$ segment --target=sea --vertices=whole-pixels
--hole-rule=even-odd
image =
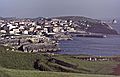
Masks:
[[[60,54],[65,54],[76,55],[83,54],[97,56],[113,56],[120,55],[120,35],[107,35],[107,37],[105,38],[96,38],[80,37],[73,37],[73,40],[61,41],[60,40],[60,45],[59,45],[61,49],[62,50],[55,53]],[[113,24],[110,25],[114,28],[114,29],[118,31],[119,34],[120,32],[120,21],[119,23]]]

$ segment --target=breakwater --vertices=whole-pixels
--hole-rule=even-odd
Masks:
[[[98,38],[104,38],[108,36],[101,34],[97,34],[89,33],[87,34],[75,34],[76,37],[85,37]]]

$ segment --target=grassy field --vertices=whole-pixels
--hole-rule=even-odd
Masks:
[[[0,68],[0,77],[118,77],[120,76],[106,75],[102,75],[88,74],[84,74],[74,73],[70,73],[56,72],[44,72],[46,71],[42,72],[44,71],[39,71],[25,70],[20,70],[10,69]]]
[[[110,77],[112,73],[113,72],[113,68],[117,66],[120,62],[110,61],[84,61],[77,59],[73,58],[73,56],[69,55],[51,55],[47,54],[33,53],[28,53],[14,52],[10,51],[12,50],[11,48],[7,47],[0,46],[0,75],[1,75],[0,77],[39,77],[37,76],[42,77],[62,77],[60,76],[67,77]],[[48,63],[48,58],[53,58],[58,59],[63,61],[74,65],[78,67],[75,68],[71,68],[60,65],[55,63],[49,62]],[[43,72],[37,71],[33,68],[33,64],[36,59],[40,59],[40,63],[46,70],[50,70],[52,72]],[[70,72],[68,73],[61,73],[63,72]],[[97,75],[94,75],[95,74]]]

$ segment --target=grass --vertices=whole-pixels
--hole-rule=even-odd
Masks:
[[[78,77],[83,74],[89,75],[90,74],[94,74],[109,75],[113,72],[113,68],[119,64],[120,62],[110,61],[94,61],[96,62],[90,61],[84,61],[74,58],[72,57],[74,56],[68,55],[51,55],[36,53],[25,53],[15,52],[11,52],[12,49],[8,47],[0,46],[0,67],[5,68],[7,69],[1,70],[0,71],[0,75],[7,75],[5,76],[7,77],[9,74],[11,77],[21,77],[23,75],[28,73],[29,74],[23,77],[29,77],[27,76],[32,77],[28,75],[31,74],[32,74],[36,76],[37,77],[36,75],[39,74],[41,75],[46,74],[51,75],[51,77],[53,77],[59,75],[58,77],[63,74],[63,77],[64,77],[64,74],[69,76],[65,76],[67,77],[72,77],[72,76],[74,77],[73,75],[76,75],[74,76],[77,77],[78,75]],[[78,67],[75,68],[71,68],[67,67],[54,63],[48,62],[47,64],[48,58],[51,58],[49,57],[54,58],[55,58],[63,61],[74,65]],[[40,59],[40,65],[41,63],[43,67],[47,69],[45,70],[50,70],[53,72],[39,72],[34,70],[33,65],[33,64],[36,59]],[[69,72],[69,75],[68,73],[52,73],[55,72]],[[82,74],[70,74],[72,73],[80,73]],[[89,76],[87,77],[95,77],[91,75]],[[82,77],[86,77],[85,75]],[[19,75],[21,76],[16,76]],[[96,77],[96,75],[94,76]],[[44,77],[43,75],[42,77]],[[8,49],[10,50],[7,50]],[[15,73],[15,76],[14,75]],[[53,75],[55,76],[52,76]],[[3,76],[0,76],[1,77]]]
[[[0,77],[116,77],[118,76],[108,75],[100,75],[90,74],[86,74],[72,73],[68,73],[58,72],[54,72],[40,71],[26,70],[18,70],[12,69],[0,68]]]
[[[98,74],[111,74],[113,72],[113,68],[118,64],[120,63],[120,62],[110,61],[80,61],[82,60],[72,58],[72,56],[68,55],[69,56],[63,55],[59,55],[54,58],[60,59],[73,64],[78,66],[77,70],[78,69],[79,69],[81,73],[85,73]]]
[[[46,61],[43,59],[46,59],[43,55],[39,54],[23,53],[15,52],[11,52],[11,50],[7,51],[5,50],[9,48],[5,47],[7,48],[3,47],[5,48],[1,47],[0,46],[1,51],[0,49],[0,66],[7,68],[18,69],[22,69],[31,70],[35,69],[33,68],[33,64],[36,59],[40,59],[42,63],[43,62]]]

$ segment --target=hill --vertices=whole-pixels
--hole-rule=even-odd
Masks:
[[[117,31],[112,28],[111,27],[111,26],[105,23],[101,22],[101,20],[94,19],[80,16],[61,16],[59,17],[51,17],[53,18],[65,20],[72,20],[72,21],[79,26],[75,27],[79,30],[83,30],[87,32],[97,33],[108,34],[118,34]]]
[[[49,54],[33,53],[22,53],[18,51],[14,52],[13,53],[12,48],[1,46],[0,47],[0,73],[5,74],[6,74],[4,71],[4,68],[6,72],[12,76],[10,77],[23,77],[21,76],[27,73],[28,73],[28,75],[26,77],[30,76],[29,75],[29,74],[33,74],[33,75],[37,73],[38,75],[39,71],[41,73],[42,75],[46,72],[41,72],[40,71],[51,71],[47,73],[53,74],[53,77],[55,77],[58,75],[54,76],[54,75],[53,71],[54,72],[63,72],[72,73],[79,73],[80,75],[82,74],[86,74],[85,77],[86,77],[87,74],[96,74],[95,77],[97,77],[98,74],[103,75],[111,75],[113,71],[113,67],[114,68],[120,63],[116,61],[86,61],[75,58],[74,57],[76,56],[71,55],[67,55]],[[40,59],[40,60],[39,64],[41,65],[41,69],[39,70],[35,70],[33,66],[34,63],[36,59]],[[67,77],[73,77],[75,76],[76,77],[77,77],[76,74],[74,74],[73,75],[73,76],[69,76],[72,74],[68,75]],[[54,74],[58,74],[60,75],[65,73],[56,73]],[[84,55],[80,55],[78,56],[84,57]],[[13,69],[14,70],[9,70],[9,69]],[[89,77],[93,76],[91,75],[92,76],[87,76]],[[44,76],[41,76],[43,77],[44,77]],[[53,73],[50,73],[51,72]],[[78,76],[79,77],[79,74]]]

